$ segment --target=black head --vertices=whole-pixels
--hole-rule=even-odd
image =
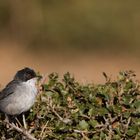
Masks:
[[[15,80],[17,80],[24,81],[24,82],[36,77],[37,77],[37,76],[34,70],[31,69],[26,67],[26,68],[23,69],[18,71],[15,76],[14,79]]]

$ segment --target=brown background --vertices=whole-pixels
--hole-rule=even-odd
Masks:
[[[120,70],[134,70],[137,75],[137,79],[140,79],[140,12],[140,1],[135,0],[133,1],[129,0],[125,1],[117,0],[118,1],[106,0],[108,1],[100,0],[89,0],[85,1],[77,0],[59,0],[61,1],[53,0],[26,0],[22,1],[16,0],[1,0],[0,3],[0,83],[2,87],[10,80],[12,79],[17,70],[27,66],[35,69],[35,70],[47,75],[53,72],[58,72],[62,77],[62,74],[68,71],[74,75],[78,81],[85,83],[89,82],[100,83],[105,82],[101,72],[105,72],[114,79]]]

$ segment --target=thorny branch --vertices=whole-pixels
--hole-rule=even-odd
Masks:
[[[67,123],[71,122],[71,120],[66,118],[62,118],[55,110],[55,105],[52,105],[52,99],[50,98],[49,102],[49,106],[52,112],[58,117],[61,122],[62,120],[62,122],[67,124]]]
[[[30,140],[38,140],[36,138],[31,135],[28,131],[20,128],[14,124],[12,123],[6,122],[10,127],[21,133],[25,136],[27,137],[25,138],[28,138]]]

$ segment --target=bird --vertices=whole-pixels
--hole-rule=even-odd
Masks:
[[[24,128],[27,129],[27,125],[26,125],[24,113],[28,111],[33,105],[35,101],[38,91],[38,89],[36,85],[37,83],[38,77],[34,70],[30,68],[26,67],[18,71],[17,72],[14,77],[12,81],[10,81],[0,93],[0,111],[1,111],[6,114],[4,115],[16,116],[22,114],[23,114],[23,120]]]

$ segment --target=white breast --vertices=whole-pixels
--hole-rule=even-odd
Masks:
[[[32,78],[34,79],[29,80],[26,82],[21,83],[17,88],[14,93],[9,96],[6,100],[10,100],[7,102],[4,101],[3,108],[5,113],[12,115],[21,114],[23,112],[25,112],[29,110],[32,106],[34,104],[37,93],[38,92],[36,86],[36,78]]]
[[[30,79],[32,80],[28,80],[28,81],[23,83],[24,90],[22,92],[21,90],[20,96],[18,100],[21,100],[21,103],[20,103],[22,107],[21,109],[23,113],[24,112],[30,109],[32,106],[34,104],[37,93],[36,83],[36,79]]]

